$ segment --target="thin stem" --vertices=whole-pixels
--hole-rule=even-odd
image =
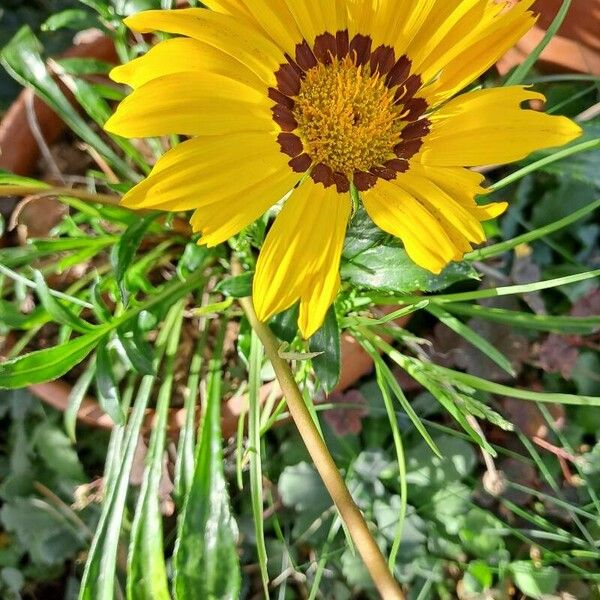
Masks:
[[[263,344],[265,352],[271,363],[286,399],[289,411],[323,481],[335,504],[383,600],[404,600],[404,595],[391,573],[384,557],[372,535],[362,514],[354,502],[337,467],[308,410],[290,367],[278,354],[279,343],[267,325],[258,321],[251,299],[247,298],[239,301],[251,325]]]
[[[118,204],[120,200],[119,196],[111,194],[102,194],[85,190],[66,187],[53,187],[47,188],[39,186],[5,185],[0,185],[0,194],[3,196],[15,196],[24,197],[34,195],[39,197],[58,196],[66,196],[94,202],[113,205]]]

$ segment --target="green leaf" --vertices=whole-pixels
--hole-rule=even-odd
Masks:
[[[146,467],[133,522],[128,557],[127,600],[170,600],[164,553],[164,544],[159,494],[162,475],[167,423],[174,377],[174,370],[183,319],[183,302],[177,306],[178,317],[169,334],[163,381],[158,394],[156,409],[156,418],[149,444],[146,459]]]
[[[77,483],[85,483],[86,477],[83,468],[69,438],[57,427],[50,422],[46,421],[37,426],[33,434],[33,442],[43,460],[46,464],[48,468],[65,478]]]
[[[29,314],[23,314],[16,309],[10,302],[0,299],[0,324],[7,326],[13,329],[27,330],[43,324],[50,320],[48,313],[40,307]]]
[[[235,298],[244,298],[252,296],[252,287],[254,272],[249,272],[241,275],[229,278],[223,280],[217,285],[216,290],[227,296]]]
[[[269,589],[268,560],[265,539],[263,511],[264,513],[263,480],[261,447],[261,413],[260,392],[261,380],[260,375],[264,351],[257,333],[252,329],[249,368],[249,401],[248,434],[250,469],[250,478],[252,509],[256,542],[256,549],[258,557],[265,599],[269,599]]]
[[[87,333],[96,328],[79,317],[68,308],[62,304],[51,294],[43,276],[38,270],[34,270],[34,280],[36,284],[36,292],[45,309],[56,322],[67,326],[80,333]]]
[[[509,359],[494,346],[470,327],[435,304],[431,304],[426,310],[436,317],[445,325],[450,329],[461,336],[487,356],[511,376],[515,377],[516,373]],[[448,304],[445,307],[451,307],[456,305]]]
[[[588,335],[600,330],[600,316],[582,317],[560,316],[541,315],[490,307],[474,304],[444,303],[444,309],[449,312],[487,320],[517,328],[556,333]],[[430,307],[429,311],[433,313],[434,308]]]
[[[79,9],[69,9],[53,14],[41,25],[41,31],[56,31],[63,28],[67,28],[79,31],[93,27],[97,27],[98,23],[96,19],[87,11]]]
[[[559,580],[559,572],[553,567],[542,567],[538,569],[529,561],[517,561],[511,563],[509,567],[513,574],[515,583],[523,594],[536,600],[543,600],[543,598],[556,592]]]
[[[96,385],[99,403],[104,412],[109,415],[114,422],[120,424],[124,423],[125,419],[120,402],[120,395],[113,369],[113,363],[109,354],[108,345],[110,338],[107,336],[100,341],[97,347],[96,356]]]
[[[134,327],[131,337],[128,332],[121,330],[117,330],[118,338],[124,349],[127,357],[136,371],[143,375],[153,375],[153,362],[154,358],[152,348],[144,338],[142,333],[139,327]]]
[[[20,544],[29,554],[33,563],[42,566],[62,565],[65,561],[75,557],[80,550],[84,548],[84,540],[80,531],[76,530],[64,516],[41,499],[32,497],[21,497],[3,505],[0,514],[0,519],[5,530],[14,533]]]
[[[298,334],[298,326],[299,304],[297,303],[292,307],[274,316],[269,323],[270,328],[280,340],[290,343],[292,343]]]
[[[214,355],[210,363],[206,408],[199,440],[193,482],[179,524],[179,536],[174,557],[174,593],[176,600],[237,600],[240,592],[241,576],[236,544],[237,538],[237,528],[231,513],[224,475],[220,420],[221,390],[222,383],[221,362],[224,329],[221,328]]]
[[[88,556],[81,584],[79,600],[112,600],[119,597],[115,592],[117,555],[119,549],[121,526],[126,506],[129,478],[138,441],[145,414],[154,385],[155,376],[145,376],[141,382],[127,426],[117,425],[113,430],[111,441],[116,440],[118,447],[124,432],[123,452],[116,451],[111,454],[112,460],[107,465],[107,489],[100,518]],[[172,309],[167,316],[156,343],[157,356],[155,366],[155,371],[159,367],[170,330],[174,323],[175,311]]]
[[[115,275],[124,305],[127,305],[129,297],[129,290],[126,281],[126,273],[132,262],[144,236],[155,219],[159,216],[160,212],[153,212],[136,221],[125,230],[115,248],[113,256],[113,260],[115,271]]]
[[[300,513],[308,510],[319,513],[331,507],[331,500],[324,485],[315,468],[306,462],[301,462],[295,465],[285,467],[280,475],[278,483],[278,491],[284,505],[293,508]]]
[[[523,82],[531,70],[542,53],[557,33],[564,21],[568,13],[572,0],[563,0],[562,5],[546,32],[544,36],[540,42],[527,57],[514,71],[509,77],[505,84],[507,86],[519,84]]]
[[[383,245],[387,242],[389,243],[393,238],[388,234],[376,226],[369,216],[365,209],[361,205],[352,219],[345,238],[343,255],[346,260],[350,260],[362,253],[374,247]]]
[[[77,415],[80,407],[95,375],[96,365],[94,360],[91,360],[84,371],[77,380],[70,393],[68,399],[68,406],[64,413],[64,427],[69,437],[72,441],[76,441],[76,429]]]
[[[63,58],[55,59],[55,63],[59,65],[64,72],[73,75],[81,76],[90,75],[107,75],[114,66],[114,65],[108,62],[93,58],[83,57],[67,57]]]
[[[358,287],[382,292],[399,293],[410,293],[419,291],[430,292],[440,291],[459,281],[470,279],[478,279],[477,273],[469,263],[452,263],[438,276],[416,265],[408,256],[405,250],[396,245],[382,245],[368,249],[349,260],[342,262],[341,271],[342,279]]]
[[[14,389],[24,387],[33,384],[46,382],[59,378],[85,359],[106,333],[105,329],[92,332],[56,347],[37,351],[0,363],[0,388],[7,388]]]
[[[341,356],[340,331],[335,309],[332,305],[327,314],[323,326],[313,335],[309,341],[309,348],[311,353],[322,353],[312,359],[312,364],[316,375],[326,393],[333,391],[339,382],[341,369]]]
[[[179,507],[182,507],[192,485],[194,470],[194,453],[196,433],[196,407],[204,352],[210,327],[205,324],[202,332],[198,339],[190,364],[189,374],[187,382],[184,405],[185,413],[185,421],[180,431],[179,442],[175,470],[174,484],[175,488],[174,495]]]

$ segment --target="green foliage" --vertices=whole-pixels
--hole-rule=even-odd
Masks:
[[[236,549],[237,527],[231,514],[223,469],[220,420],[221,382],[221,355],[223,339],[222,334],[216,346],[215,355],[209,366],[209,379],[207,393],[207,400],[202,427],[200,432],[194,472],[189,493],[180,519],[178,543],[174,556],[174,582],[173,586],[175,598],[183,600],[218,599],[236,599],[240,590],[240,568]]]
[[[173,220],[154,213],[139,215],[119,206],[60,195],[70,214],[49,231],[19,247],[0,247],[0,344],[9,339],[0,367],[0,428],[0,596],[17,599],[26,587],[63,577],[64,599],[249,598],[257,594],[282,598],[376,598],[372,581],[347,536],[327,492],[293,428],[285,426],[286,404],[268,390],[275,375],[236,300],[250,296],[256,256],[269,222],[267,217],[219,249],[200,248]],[[415,598],[494,597],[513,586],[532,599],[567,593],[575,578],[583,585],[576,597],[597,591],[600,442],[597,334],[600,327],[597,304],[600,123],[597,118],[582,124],[586,134],[567,148],[539,153],[501,175],[491,170],[492,199],[513,199],[510,213],[488,231],[500,241],[474,251],[437,277],[413,265],[399,242],[378,229],[360,207],[351,220],[342,258],[342,289],[321,330],[307,342],[298,338],[298,305],[272,318],[270,328],[289,348],[285,353],[334,458],[396,576]],[[0,53],[4,68],[57,112],[77,137],[96,152],[105,172],[89,169],[82,175],[87,189],[122,194],[144,175],[165,148],[165,139],[136,144],[98,132],[125,91],[99,80],[112,66],[92,58],[55,59],[52,77],[45,66],[48,34],[95,25],[113,36],[122,61],[144,50],[147,39],[130,48],[120,17],[146,8],[171,7],[170,0],[83,0],[84,9],[51,0],[52,14],[6,28],[16,33]],[[549,99],[549,111],[573,116],[598,101],[597,88],[585,80],[551,81],[528,73],[549,35],[510,81],[537,80]],[[374,362],[375,374],[351,393],[335,390],[341,374],[341,335],[351,335]],[[63,424],[21,388],[60,378],[71,386]],[[115,423],[109,441],[81,427],[74,449],[77,417],[91,395]],[[249,417],[239,421],[237,449],[223,446],[220,418],[230,431],[231,406]],[[44,192],[50,184],[2,172],[0,184]],[[483,477],[491,459],[504,474],[495,496]],[[536,413],[511,414],[509,398],[519,399]],[[516,335],[527,348],[523,357],[510,346]],[[247,269],[243,275],[231,277],[233,258]],[[564,405],[558,424],[545,407]],[[90,481],[102,482],[100,499],[90,492]],[[171,443],[173,421],[181,426],[177,443]],[[539,450],[531,422],[544,433]],[[1,216],[0,238],[8,239],[5,216]],[[84,110],[71,106],[62,83]],[[569,5],[566,1],[553,26],[557,27]],[[148,410],[155,415],[150,429],[144,419]],[[42,37],[32,29],[44,20]]]

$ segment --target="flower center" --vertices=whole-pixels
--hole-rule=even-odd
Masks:
[[[348,192],[352,182],[360,192],[373,188],[379,178],[392,180],[409,168],[409,160],[419,151],[430,124],[425,115],[429,107],[425,100],[415,96],[422,84],[421,77],[412,71],[412,63],[406,55],[397,56],[393,48],[384,45],[374,48],[371,37],[359,34],[350,39],[348,31],[339,31],[335,34],[327,32],[317,36],[312,47],[305,40],[296,46],[294,57],[285,54],[286,60],[275,73],[276,86],[268,89],[269,98],[275,102],[272,108],[273,118],[281,130],[277,139],[282,153],[290,157],[289,166],[298,173],[309,172],[314,181],[328,187],[335,185],[339,193]]]
[[[350,178],[356,170],[369,171],[373,166],[380,165],[395,157],[393,148],[397,143],[402,129],[401,118],[404,107],[395,103],[394,92],[387,87],[383,79],[376,74],[372,76],[368,67],[358,66],[347,56],[341,60],[335,58],[329,66],[320,63],[307,72],[295,101],[294,116],[298,124],[298,133],[304,144],[306,151],[316,164],[321,163]]]

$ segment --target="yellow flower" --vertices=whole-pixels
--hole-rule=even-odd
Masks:
[[[435,274],[486,239],[480,222],[496,217],[506,209],[504,202],[477,206],[474,196],[484,193],[481,175],[464,168],[519,160],[538,149],[563,145],[578,136],[581,130],[570,120],[520,108],[523,102],[545,98],[522,86],[478,90],[455,96],[495,63],[534,23],[530,0],[519,0],[513,8],[488,0],[203,0],[209,8],[141,12],[125,20],[128,27],[139,32],[162,31],[182,36],[161,42],[142,57],[113,70],[113,79],[130,85],[134,90],[105,126],[107,130],[129,138],[180,134],[191,137],[161,157],[148,178],[132,189],[123,199],[125,206],[179,211],[195,209],[190,223],[206,245],[218,245],[257,219],[282,198],[287,197],[259,255],[254,283],[254,305],[261,321],[300,301],[299,328],[306,338],[319,328],[340,287],[339,263],[351,208],[350,186],[355,186],[369,215],[380,228],[402,239],[410,258]]]

